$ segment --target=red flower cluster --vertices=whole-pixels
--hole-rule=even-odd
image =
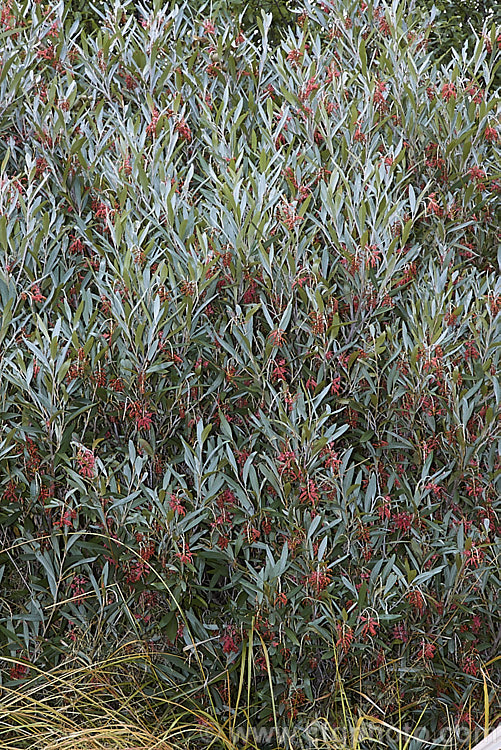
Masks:
[[[447,103],[451,98],[455,98],[457,94],[454,84],[450,83],[444,83],[441,90],[441,96]]]
[[[77,516],[76,509],[68,509],[61,513],[61,518],[53,523],[54,528],[70,527]]]
[[[377,630],[379,626],[378,620],[369,615],[362,615],[360,618],[363,624],[362,629],[362,636],[363,640],[367,640],[368,637],[373,637],[377,635]]]
[[[10,668],[9,675],[12,680],[17,680],[22,679],[27,676],[29,669],[27,665],[19,663],[17,663]]]
[[[338,637],[336,642],[336,646],[341,647],[344,652],[347,653],[351,646],[352,642],[354,638],[354,632],[352,628],[345,623],[340,623],[338,622],[336,626]]]
[[[171,494],[170,499],[169,505],[171,509],[175,511],[179,516],[184,516],[186,513],[186,509],[182,504],[179,498],[177,498],[175,494]]]
[[[422,639],[421,644],[421,656],[423,660],[427,661],[431,661],[434,657],[437,647],[435,643],[424,641],[426,640]]]
[[[227,654],[234,653],[238,653],[239,649],[240,638],[235,627],[231,625],[227,627],[227,628],[224,634],[220,637],[220,641],[223,649],[223,652]]]
[[[317,595],[324,591],[331,582],[332,578],[330,571],[324,571],[318,570],[313,572],[307,577],[307,582],[316,593]]]
[[[407,592],[406,597],[410,604],[420,615],[424,612],[425,606],[425,601],[422,593],[417,589],[413,589]]]
[[[135,421],[137,430],[149,430],[153,423],[152,416],[152,412],[147,410],[147,404],[138,401],[134,401],[129,404],[127,409],[129,418]]]
[[[41,302],[45,300],[46,300],[46,296],[42,295],[40,288],[38,284],[33,284],[30,291],[30,295],[31,299],[35,302]]]
[[[76,575],[70,585],[72,592],[73,598],[78,605],[84,601],[83,597],[85,593],[84,585],[87,583],[86,579],[82,576]]]
[[[375,90],[373,96],[373,101],[374,105],[379,111],[384,112],[388,110],[388,106],[385,95],[387,91],[387,84],[381,81],[376,80],[375,85]]]
[[[392,516],[394,530],[399,530],[403,533],[407,533],[411,529],[413,524],[414,518],[413,514],[408,513],[404,512],[400,512]]]
[[[81,475],[87,478],[93,478],[95,473],[95,460],[96,462],[94,452],[82,446],[80,446],[77,453],[78,470]]]
[[[183,548],[182,552],[176,553],[176,556],[183,564],[192,563],[193,559],[193,555],[190,551],[189,545],[183,539]]]

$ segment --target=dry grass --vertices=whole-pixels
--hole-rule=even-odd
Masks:
[[[44,673],[32,665],[30,678],[16,688],[4,688],[0,701],[0,750],[199,750],[203,748],[216,750],[261,750],[266,732],[262,730],[253,736],[251,726],[252,706],[244,700],[250,684],[246,676],[246,660],[242,660],[239,692],[225,716],[218,715],[214,707],[209,712],[190,697],[187,685],[179,688],[177,700],[169,697],[165,685],[153,675],[143,675],[142,683],[136,679],[141,655],[118,653],[112,657],[94,664],[75,664]],[[340,686],[340,713],[335,726],[325,718],[313,720],[305,714],[297,719],[297,730],[285,736],[278,729],[275,715],[276,734],[272,729],[267,736],[276,739],[274,750],[303,750],[307,747],[322,750],[361,750],[390,746],[381,737],[393,737],[391,745],[399,750],[423,750],[429,747],[459,750],[473,745],[458,742],[451,721],[449,742],[439,745],[420,736],[421,724],[419,719],[410,732],[402,714],[396,727],[374,715],[355,716],[342,686]],[[489,690],[485,687],[485,737],[500,718],[489,716]],[[367,730],[372,727],[383,731],[374,733],[371,740]],[[246,744],[241,740],[246,731],[248,735]]]

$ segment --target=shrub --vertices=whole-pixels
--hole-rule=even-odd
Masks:
[[[472,54],[476,44],[477,37],[481,35],[487,23],[487,29],[493,24],[498,28],[501,24],[501,8],[495,3],[484,2],[484,0],[462,0],[458,2],[454,0],[418,0],[418,8],[424,13],[434,13],[434,19],[429,38],[429,48],[433,53],[435,57],[449,62],[453,56],[453,50],[460,53],[464,48],[467,54]],[[501,86],[501,72],[498,66],[494,71],[494,80],[497,87]]]
[[[149,666],[174,693],[182,683],[210,687],[199,699],[222,711],[238,687],[243,655],[252,668],[251,694],[259,722],[291,720],[304,712],[341,710],[337,685],[341,679],[353,705],[393,720],[405,711],[438,732],[450,716],[472,729],[484,722],[484,690],[496,715],[500,529],[499,399],[499,97],[491,81],[499,55],[498,30],[485,28],[471,57],[456,55],[440,66],[426,50],[427,29],[400,4],[313,4],[273,49],[266,43],[271,17],[259,19],[259,35],[243,34],[236,19],[225,14],[193,18],[186,8],[148,10],[127,4],[107,8],[100,33],[86,35],[57,7],[27,2],[4,5],[0,120],[2,354],[1,517],[4,533],[1,621],[3,652],[20,663],[5,667],[4,680],[14,687],[29,674],[29,666],[62,668],[76,653],[99,659],[118,644],[147,650]]]

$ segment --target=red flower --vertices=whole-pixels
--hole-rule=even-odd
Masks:
[[[146,404],[142,404],[140,401],[130,402],[128,409],[128,415],[131,419],[135,420],[137,429],[149,429],[152,424],[152,412],[146,410]]]
[[[382,111],[387,111],[388,107],[386,100],[384,96],[387,90],[386,83],[380,81],[376,81],[374,94],[373,97],[373,102],[376,108]]]
[[[436,193],[431,193],[428,200],[428,205],[426,209],[426,214],[433,214],[440,217],[443,216],[443,210],[439,204],[435,199]]]
[[[362,131],[359,125],[357,127],[353,136],[353,140],[357,142],[361,142],[363,143],[366,141],[367,137]]]
[[[171,498],[169,504],[171,509],[178,513],[179,516],[184,516],[186,513],[186,511],[180,500],[173,494],[171,494]]]
[[[410,605],[417,610],[419,614],[423,614],[425,607],[425,601],[423,595],[418,589],[414,589],[409,591],[406,595]]]
[[[126,74],[125,79],[126,86],[128,90],[133,90],[137,87],[138,83],[130,74]]]
[[[294,65],[298,65],[297,64],[301,58],[303,53],[298,49],[292,49],[288,54],[286,59]]]
[[[295,226],[303,221],[303,217],[299,216],[296,212],[293,205],[286,203],[284,200],[280,205],[278,213],[280,221],[291,231],[295,228]]]
[[[72,583],[70,585],[73,595],[74,601],[78,604],[83,603],[83,596],[85,593],[85,589],[83,588],[86,583],[86,579],[82,576],[77,575],[73,579]]]
[[[62,528],[63,526],[70,527],[75,519],[77,514],[75,509],[67,509],[61,516],[60,520],[54,521],[53,526],[56,528]]]
[[[45,301],[46,297],[42,295],[40,288],[38,284],[33,284],[30,293],[31,299],[35,302],[40,302]]]
[[[90,450],[83,447],[79,447],[77,455],[77,460],[79,473],[83,476],[89,478],[94,478],[95,458],[94,453]]]
[[[130,564],[126,573],[125,578],[126,582],[130,584],[140,581],[146,571],[146,564],[142,561],[138,561]]]
[[[312,390],[313,391],[316,387],[317,384],[313,377],[311,377],[306,381],[305,386],[308,390]]]
[[[484,91],[483,89],[479,87],[474,83],[470,83],[465,89],[465,93],[466,93],[470,96],[472,101],[478,104],[482,102]]]
[[[213,34],[216,32],[216,28],[212,20],[208,19],[204,21],[203,26],[205,33],[209,34]]]
[[[240,639],[236,630],[235,626],[228,626],[225,633],[221,636],[220,641],[222,645],[224,653],[238,653],[239,649],[239,643]]]
[[[393,526],[394,530],[399,530],[406,534],[411,528],[413,521],[413,515],[408,513],[403,512],[393,515]]]
[[[484,133],[484,137],[487,142],[495,143],[498,139],[499,135],[497,131],[494,127],[487,126],[485,129]]]
[[[307,579],[307,581],[317,594],[319,594],[326,589],[331,582],[331,576],[330,572],[326,571],[313,571]]]
[[[423,660],[428,661],[433,659],[437,648],[435,644],[427,642],[423,639],[421,642],[422,656]]]
[[[272,528],[272,524],[271,520],[268,516],[264,516],[262,523],[262,525],[263,533],[267,535],[271,533]],[[275,488],[269,488],[272,490]]]
[[[336,375],[332,380],[331,384],[331,388],[330,391],[331,395],[339,395],[342,386],[341,383],[341,377],[340,375]]]
[[[362,628],[362,638],[365,640],[368,636],[372,637],[376,636],[377,632],[377,628],[379,627],[379,622],[375,619],[370,616],[366,616],[368,617],[362,615],[360,619],[364,624]]]
[[[325,457],[325,466],[330,469],[334,472],[338,471],[341,464],[341,460],[339,457],[339,453],[334,451],[333,447],[333,443],[329,444],[331,445],[324,447],[320,453],[320,457]]]
[[[232,506],[236,504],[237,499],[234,493],[231,490],[227,489],[222,491],[218,497],[217,500],[218,507],[222,509],[227,505]]]
[[[470,654],[465,656],[462,661],[461,666],[464,672],[473,676],[476,676],[478,672],[478,664],[476,656],[473,652]]]
[[[474,359],[476,360],[481,356],[472,341],[467,341],[465,345],[465,351],[464,355],[465,359]]]
[[[9,674],[11,679],[15,680],[22,679],[27,675],[28,671],[28,666],[23,664],[18,663],[11,667]]]
[[[475,543],[472,543],[471,548],[464,551],[465,561],[465,567],[478,568],[482,562],[484,558],[484,551],[476,546]]]
[[[182,116],[175,126],[175,130],[179,133],[182,138],[189,142],[192,138],[191,130]]]
[[[456,97],[456,89],[454,85],[446,83],[442,86],[441,93],[441,98],[448,102],[451,98]]]
[[[229,543],[229,539],[227,536],[221,535],[220,535],[217,542],[218,547],[222,550],[228,549],[227,548]]]
[[[285,339],[285,332],[281,328],[271,331],[268,337],[272,341],[273,345],[279,347],[284,343]]]
[[[288,374],[288,372],[285,366],[286,362],[284,359],[276,360],[275,366],[272,372],[272,381],[280,380],[284,380]]]
[[[485,184],[484,180],[486,179],[486,174],[484,169],[474,166],[468,170],[468,174],[473,181],[475,182],[476,186],[479,190],[485,190]]]
[[[472,620],[472,623],[471,628],[473,633],[477,634],[479,631],[482,625],[482,621],[480,617],[481,616],[475,615]]]
[[[183,541],[183,551],[175,554],[182,563],[192,563],[193,557],[191,551],[190,553],[189,545]]]
[[[83,254],[85,246],[81,239],[77,238],[73,235],[70,235],[73,237],[72,241],[69,246],[68,250],[71,255],[79,254]]]
[[[313,507],[315,506],[319,498],[318,490],[316,484],[313,480],[309,479],[307,482],[306,486],[301,489],[300,494],[300,502],[310,502]]]
[[[349,626],[344,623],[337,623],[338,638],[336,642],[336,646],[341,647],[346,654],[349,650],[354,637],[353,629]]]
[[[109,387],[116,392],[123,392],[125,387],[124,384],[123,380],[120,378],[114,378],[116,379],[112,379],[109,383]]]
[[[385,520],[389,520],[391,516],[391,499],[389,495],[384,497],[383,503],[378,509],[378,514],[381,521]]]
[[[149,429],[152,424],[152,418],[151,420],[152,412],[144,412],[143,415],[136,420],[136,425],[138,429]]]
[[[148,125],[146,129],[146,134],[154,136],[156,133],[156,129],[159,116],[158,109],[154,108],[151,116],[151,120],[149,125]]]
[[[15,502],[20,501],[16,491],[17,486],[14,480],[10,480],[7,485],[3,493],[2,498],[9,502]]]

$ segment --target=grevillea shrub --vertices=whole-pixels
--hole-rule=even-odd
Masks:
[[[0,92],[1,498],[2,651],[4,684],[20,687],[36,667],[63,666],[76,654],[92,660],[125,643],[148,654],[147,662],[172,692],[189,683],[222,712],[238,688],[242,653],[251,668],[256,721],[267,725],[274,705],[279,720],[336,710],[340,680],[354,707],[391,721],[405,713],[438,730],[450,721],[473,730],[485,721],[483,697],[488,695],[491,719],[499,714],[500,504],[500,99],[491,82],[500,57],[500,29],[484,27],[471,56],[458,54],[444,67],[427,52],[428,27],[402,3],[309,3],[274,48],[267,44],[269,16],[245,34],[234,17],[193,15],[188,7],[109,5],[98,34],[88,35],[66,20],[63,5],[11,1],[2,7]]]

